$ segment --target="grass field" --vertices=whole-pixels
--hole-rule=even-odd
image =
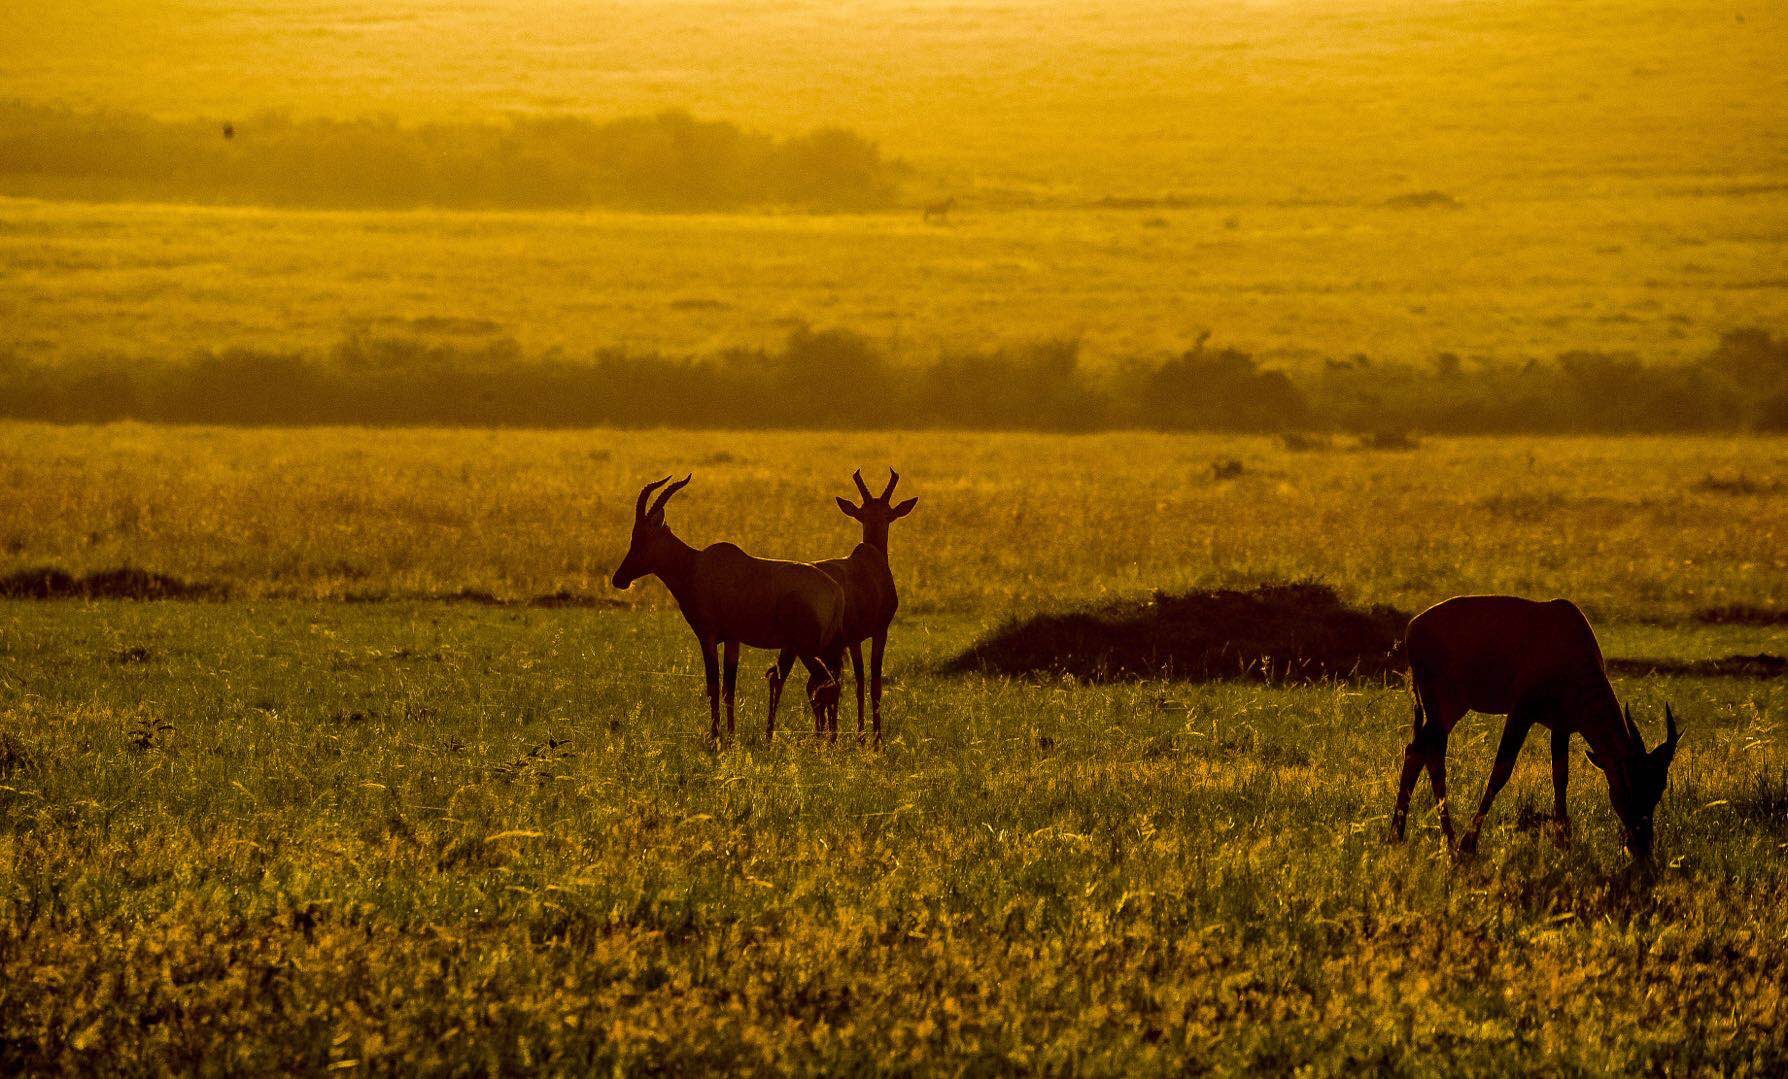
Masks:
[[[1478,861],[1456,866],[1442,853],[1425,798],[1409,845],[1381,842],[1410,704],[1397,685],[1093,684],[942,675],[942,662],[1011,614],[1106,596],[1309,573],[1338,583],[1351,600],[1416,604],[1486,587],[1584,598],[1611,657],[1694,658],[1784,650],[1780,624],[1710,624],[1700,612],[1737,604],[1781,611],[1780,440],[1467,440],[1399,454],[1290,454],[1264,441],[1157,437],[570,435],[12,428],[4,430],[7,571],[51,563],[82,573],[126,563],[234,590],[213,602],[0,602],[0,1062],[10,1066],[547,1068],[1277,1070],[1779,1071],[1788,1056],[1781,974],[1788,956],[1782,680],[1617,677],[1651,737],[1668,699],[1687,733],[1660,816],[1660,870],[1651,882],[1628,873],[1599,774],[1579,762],[1571,790],[1578,840],[1562,851],[1540,829],[1550,790],[1536,749],[1501,799]],[[736,537],[763,552],[819,555],[852,541],[828,498],[849,484],[840,463],[895,461],[920,508],[893,536],[904,606],[894,639],[888,744],[880,753],[762,734],[761,655],[746,657],[740,739],[708,753],[696,649],[657,584],[604,593],[636,482],[688,461],[698,476],[671,516],[690,540]],[[1453,790],[1475,800],[1498,726],[1475,719],[1455,736]],[[635,605],[559,608],[389,598],[462,589],[518,600],[560,589]],[[1696,490],[1697,481],[1744,469],[1751,494]],[[1245,460],[1242,478],[1210,480],[1216,455]]]
[[[1778,118],[1765,106],[1788,95],[1778,49],[1788,15],[1769,4],[1600,0],[1570,6],[1460,2],[1415,6],[1383,0],[1272,0],[1233,6],[1186,0],[1120,0],[1091,9],[1061,0],[875,0],[842,5],[780,0],[644,2],[425,0],[246,3],[239,0],[103,0],[87,5],[11,9],[1,16],[0,93],[27,100],[245,120],[261,112],[426,119],[544,111],[618,116],[682,107],[778,133],[836,124],[858,130],[943,180],[975,189],[1083,196],[1235,193],[1328,196],[1368,186],[1378,189],[1543,186],[1773,177],[1787,165]]]
[[[1632,3],[1419,5],[1357,0],[1221,5],[1127,1],[1090,11],[1065,3],[482,3],[178,4],[112,1],[0,12],[0,95],[32,103],[234,120],[250,147],[257,113],[482,121],[508,114],[566,113],[605,119],[680,108],[780,136],[841,124],[915,167],[908,203],[955,193],[963,202],[952,223],[925,227],[914,210],[871,215],[367,212],[334,213],[0,200],[0,346],[30,358],[112,355],[130,363],[225,347],[321,348],[351,333],[509,335],[530,354],[619,346],[701,352],[780,340],[794,322],[857,329],[922,358],[939,348],[1072,335],[1102,360],[1183,348],[1201,333],[1291,366],[1355,356],[1425,364],[1441,351],[1517,362],[1570,349],[1632,350],[1650,363],[1683,359],[1743,325],[1781,331],[1788,308],[1788,141],[1781,137],[1783,11],[1768,5]],[[1394,209],[1386,200],[1438,191],[1462,209]],[[0,194],[34,191],[33,177],[11,177],[0,145]]]
[[[916,214],[663,216],[610,213],[331,213],[217,208],[100,206],[0,200],[0,342],[31,358],[110,355],[133,361],[179,358],[198,348],[321,349],[355,333],[476,344],[507,336],[532,355],[556,348],[574,356],[609,347],[704,354],[737,345],[779,344],[793,326],[809,323],[869,333],[908,358],[930,359],[940,350],[1070,337],[1099,362],[1185,349],[1204,331],[1296,371],[1356,355],[1425,365],[1441,351],[1508,362],[1551,357],[1566,349],[1627,350],[1656,363],[1703,353],[1724,330],[1788,325],[1788,189],[1774,193],[1617,195],[1472,204],[1455,211],[1390,209],[1369,198],[1322,206],[1239,204],[1159,209],[964,210],[950,226],[925,225]]]
[[[0,1073],[1599,1074],[1778,1075],[1788,1071],[1787,443],[1781,437],[1447,437],[1473,430],[1770,431],[1786,421],[1788,307],[1788,6],[1754,3],[1069,0],[102,0],[0,6],[0,416],[58,420],[515,424],[515,429],[0,424]],[[1550,770],[1532,746],[1469,861],[1446,852],[1424,787],[1407,845],[1384,843],[1412,702],[1397,679],[1371,678],[1403,613],[1470,591],[1572,597],[1593,619],[1620,695],[1655,742],[1667,702],[1684,727],[1649,872],[1628,864],[1600,771],[1573,764],[1571,844],[1549,834]],[[893,465],[919,504],[890,542],[899,592],[882,748],[818,744],[792,701],[774,743],[763,735],[765,654],[745,657],[738,738],[710,750],[699,653],[662,585],[611,589],[641,483],[693,471],[669,518],[684,539],[802,560],[846,554],[859,535],[831,500]],[[998,677],[963,661],[1064,611],[1136,611],[1128,647],[1148,662],[1196,647],[1153,631],[1150,612],[1237,610],[1234,588],[1318,582],[1379,636],[1342,682],[1242,679],[1261,626],[1200,625],[1213,680],[1109,680],[1096,662]],[[1475,806],[1500,725],[1480,716],[1452,737],[1452,798]],[[533,428],[591,423],[835,427],[798,433]],[[1120,430],[1089,435],[876,431],[906,426]],[[1191,428],[1315,432],[1284,438],[1125,432]]]
[[[1704,609],[1779,601],[1788,588],[1780,525],[1788,447],[1780,438],[1551,438],[1430,440],[1414,451],[1288,451],[1274,438],[1121,434],[1077,437],[930,433],[475,432],[326,429],[296,431],[0,424],[0,498],[14,509],[0,522],[0,574],[51,564],[83,574],[131,564],[252,597],[315,599],[433,597],[472,591],[515,602],[559,592],[657,607],[669,601],[661,591],[614,593],[606,581],[624,554],[634,495],[644,481],[691,470],[697,478],[675,507],[677,529],[697,545],[725,538],[784,557],[821,558],[848,551],[858,534],[830,499],[851,492],[849,469],[897,466],[925,509],[893,532],[896,574],[909,611],[995,617],[1144,591],[1314,577],[1336,584],[1351,599],[1417,609],[1438,597],[1472,590],[1569,594],[1604,621],[1683,621]],[[1212,464],[1234,459],[1242,475],[1217,480]]]

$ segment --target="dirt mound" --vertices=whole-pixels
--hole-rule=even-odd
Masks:
[[[1606,666],[1610,673],[1634,676],[1676,676],[1746,678],[1768,680],[1788,676],[1788,658],[1771,653],[1760,653],[1753,655],[1736,654],[1718,658],[1694,660],[1632,658],[1608,659]]]
[[[601,606],[618,606],[617,601],[597,597],[562,589],[554,593],[538,595],[528,600],[528,606],[539,608],[557,609],[568,608],[595,608]]]
[[[1226,590],[1167,595],[1060,614],[1046,614],[1004,626],[947,663],[944,669],[952,673],[979,672],[1009,675],[1066,675],[1093,682],[1161,678],[1189,681],[1248,680],[1278,683],[1349,679],[1378,680],[1401,673],[1401,637],[1409,616],[1390,607],[1351,608],[1326,585],[1307,582],[1261,586],[1248,591]]]
[[[77,576],[54,567],[35,567],[17,571],[0,578],[0,597],[20,599],[83,599],[182,600],[223,598],[228,592],[223,586],[200,582],[190,582],[165,574],[129,567],[106,569],[83,576]]]
[[[1759,626],[1788,624],[1788,609],[1740,604],[1698,610],[1694,616],[1697,621],[1708,624],[1754,625]]]
[[[1384,206],[1395,209],[1420,210],[1440,209],[1445,210],[1457,210],[1463,208],[1463,204],[1454,196],[1438,190],[1423,190],[1395,195],[1384,200]]]

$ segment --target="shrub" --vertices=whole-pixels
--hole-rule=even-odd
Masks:
[[[356,208],[456,207],[525,208],[605,205],[664,211],[728,210],[761,205],[783,205],[818,210],[861,210],[892,206],[907,170],[859,135],[835,127],[781,140],[677,111],[605,121],[569,116],[517,117],[502,123],[461,122],[406,126],[389,119],[295,119],[271,113],[236,122],[226,140],[217,121],[201,120],[170,122],[128,113],[81,113],[45,105],[0,104],[0,192],[22,196],[160,200]]]
[[[1171,430],[1275,431],[1306,426],[1310,420],[1309,406],[1301,393],[1284,373],[1260,369],[1252,357],[1234,349],[1208,350],[1203,345],[1157,367],[1131,371],[1131,398],[1137,417],[1147,426]]]

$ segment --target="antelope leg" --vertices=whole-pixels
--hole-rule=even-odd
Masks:
[[[1518,711],[1509,717],[1505,724],[1484,795],[1460,846],[1461,853],[1468,854],[1475,852],[1480,829],[1494,799],[1509,779],[1520,750],[1532,726],[1532,720]]]
[[[777,661],[773,663],[766,673],[766,677],[769,683],[769,706],[765,740],[773,740],[777,712],[790,670],[795,662],[795,654],[790,650],[784,649],[779,653]]]
[[[716,641],[704,637],[700,642],[702,653],[711,720],[710,731],[710,741],[717,746],[720,738],[720,704],[719,661]]]
[[[1447,802],[1446,783],[1446,738],[1443,734],[1437,740],[1437,747],[1429,750],[1427,756],[1427,766],[1443,835],[1450,849],[1454,844],[1455,838]]]
[[[865,694],[864,671],[861,642],[854,642],[848,647],[854,675],[857,711],[857,741],[863,743],[865,735]]]
[[[1570,828],[1566,805],[1569,765],[1569,749],[1570,731],[1560,722],[1558,727],[1553,730],[1551,739],[1553,788],[1554,792],[1554,821],[1557,832],[1556,837],[1561,846],[1569,844]]]
[[[730,640],[724,643],[723,678],[723,690],[725,699],[726,733],[729,739],[735,734],[735,708],[737,673],[740,647],[739,642]]]
[[[1401,842],[1405,837],[1408,806],[1413,789],[1424,765],[1424,760],[1420,745],[1413,740],[1405,749],[1389,837],[1392,842]]]
[[[882,739],[882,724],[880,706],[882,695],[883,660],[886,641],[886,632],[874,635],[871,639],[871,655],[870,659],[871,679],[871,702],[874,745],[880,746]]]

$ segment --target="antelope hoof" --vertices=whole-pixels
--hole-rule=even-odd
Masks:
[[[1555,843],[1562,849],[1570,849],[1572,835],[1569,820],[1560,818],[1553,821],[1551,829]]]
[[[1466,832],[1460,839],[1456,849],[1456,854],[1460,860],[1468,860],[1476,856],[1478,848],[1478,834],[1475,830]]]

